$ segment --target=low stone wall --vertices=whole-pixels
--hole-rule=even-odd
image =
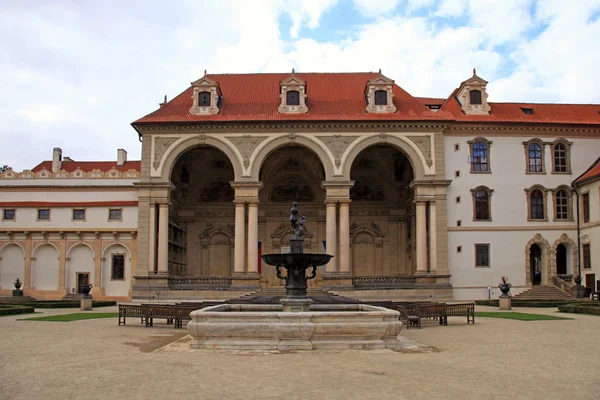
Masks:
[[[283,312],[281,305],[225,304],[191,312],[192,321],[188,323],[188,330],[192,336],[191,348],[200,349],[245,350],[266,350],[369,349],[396,349],[400,347],[399,336],[402,325],[397,311],[362,304],[336,305],[312,305],[309,312]]]

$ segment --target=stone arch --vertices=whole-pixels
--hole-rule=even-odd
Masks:
[[[22,246],[16,243],[8,243],[0,247],[0,290],[10,290],[14,289],[14,282],[18,277],[24,284],[24,271],[25,273],[24,260],[25,253]]]
[[[573,275],[575,275],[575,270],[577,265],[578,257],[578,252],[577,243],[573,239],[569,238],[568,234],[564,233],[553,243],[551,250],[552,252],[551,262],[551,266],[550,271],[552,275],[550,276],[557,276],[557,249],[559,244],[563,244],[567,250],[570,250],[571,256],[571,270]]]
[[[128,296],[131,284],[131,251],[124,243],[109,243],[102,251],[100,286],[105,296],[110,296],[121,297]],[[125,253],[124,264],[123,279],[112,279],[111,275],[112,271],[112,254],[122,254],[118,251],[113,253],[113,249],[118,249]]]
[[[22,250],[23,254],[25,254],[25,250],[23,246],[19,243],[15,241],[13,242],[8,242],[1,246],[0,247],[0,254],[4,248],[9,246],[14,245],[18,246]]]
[[[58,290],[59,284],[59,256],[60,252],[54,243],[46,242],[48,243],[42,243],[35,247],[32,253],[34,260],[32,260],[31,285],[33,287],[37,290]]]
[[[551,259],[551,255],[552,249],[548,241],[538,232],[531,240],[529,240],[525,247],[525,271],[526,279],[525,281],[528,286],[532,284],[531,276],[531,272],[530,249],[533,244],[537,244],[542,251],[541,268],[542,275],[542,279],[541,284],[547,286],[550,281],[549,278],[549,259]]]
[[[58,252],[56,253],[60,254],[59,248],[53,243],[48,241],[49,242],[43,242],[34,247],[32,251],[32,255],[35,254],[36,250],[40,247],[45,245],[49,245],[53,247]]]
[[[427,168],[424,162],[424,158],[419,155],[419,153],[406,139],[386,134],[376,134],[360,138],[352,143],[341,158],[341,166],[342,176],[344,180],[350,180],[351,169],[355,159],[361,152],[369,147],[377,145],[388,145],[395,148],[404,154],[410,163],[414,173],[414,179],[419,180],[424,178]]]
[[[160,161],[161,165],[159,171],[161,177],[166,181],[170,180],[172,171],[179,157],[195,147],[206,145],[217,149],[224,153],[228,158],[232,165],[234,170],[234,176],[236,181],[240,180],[242,176],[242,165],[236,151],[228,141],[217,138],[202,134],[190,137],[183,140],[170,147]]]
[[[278,149],[284,147],[298,145],[311,151],[317,155],[325,171],[325,179],[329,180],[334,176],[333,157],[325,147],[325,145],[318,142],[305,136],[291,134],[284,136],[280,136],[270,140],[267,140],[257,147],[253,153],[257,155],[251,161],[249,170],[252,181],[259,181],[260,170],[268,156]]]
[[[77,293],[78,291],[79,283],[77,274],[88,274],[88,282],[93,284],[95,272],[95,254],[92,247],[85,243],[76,243],[70,247],[67,253],[67,257],[65,277],[66,282],[63,283],[70,294],[71,292],[71,288],[74,288]]]

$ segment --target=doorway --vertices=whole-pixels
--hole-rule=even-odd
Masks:
[[[77,273],[77,293],[81,293],[81,286],[84,285],[89,285],[89,273]]]
[[[541,283],[542,273],[541,269],[542,265],[541,254],[541,249],[538,244],[533,244],[530,248],[530,256],[531,276],[531,280],[533,285],[540,285]]]
[[[557,275],[566,275],[567,273],[567,251],[566,247],[562,244],[557,245],[556,253],[556,257]]]

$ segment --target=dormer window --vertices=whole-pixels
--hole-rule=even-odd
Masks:
[[[221,94],[218,83],[205,75],[201,78],[191,84],[193,88],[192,101],[192,106],[189,111],[191,114],[200,115],[205,115],[218,114]]]
[[[365,95],[367,103],[366,111],[370,113],[392,113],[396,111],[396,108],[393,102],[394,93],[393,92],[394,81],[384,76],[380,74],[380,75],[368,81],[365,90]]]
[[[471,90],[470,93],[470,104],[474,105],[478,105],[482,104],[482,98],[481,91],[479,90]]]
[[[210,107],[211,102],[210,99],[211,94],[208,92],[202,92],[198,93],[198,107]]]
[[[457,91],[456,98],[460,104],[463,112],[468,115],[489,115],[491,108],[487,101],[488,93],[487,95],[486,87],[488,82],[481,78],[477,75],[475,69],[473,69],[473,76],[462,83]]]
[[[291,106],[299,106],[300,104],[300,94],[298,91],[294,90],[290,90],[286,92],[286,105]]]
[[[383,106],[387,105],[387,102],[388,92],[384,90],[378,90],[376,91],[375,92],[375,105],[383,105]]]
[[[292,69],[292,75],[280,82],[280,94],[281,102],[278,111],[281,113],[289,113],[293,114],[300,113],[304,113],[308,112],[308,108],[306,104],[307,91],[306,86],[306,82],[295,75],[295,71]]]

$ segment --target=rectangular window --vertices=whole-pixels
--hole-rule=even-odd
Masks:
[[[38,209],[38,220],[49,220],[50,218],[50,210],[48,209]]]
[[[114,220],[120,221],[122,218],[122,210],[120,209],[110,209],[109,212],[109,220],[116,221]]]
[[[582,195],[583,221],[585,223],[589,222],[590,218],[589,197],[589,193],[585,193]]]
[[[475,244],[475,247],[476,267],[489,267],[489,244]]]
[[[85,209],[74,209],[73,212],[73,220],[85,220]]]
[[[16,214],[16,213],[15,209],[4,209],[3,212],[3,220],[15,220]]]
[[[111,280],[124,280],[125,255],[112,254],[111,275]]]
[[[583,267],[587,269],[591,269],[591,259],[590,244],[584,244],[583,247]]]

